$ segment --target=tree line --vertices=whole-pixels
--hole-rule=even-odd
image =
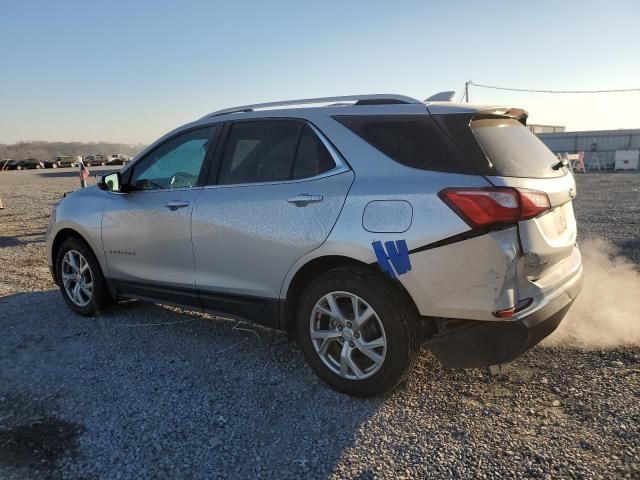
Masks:
[[[100,142],[58,142],[36,141],[22,141],[14,144],[0,144],[0,159],[14,159],[35,158],[39,160],[47,160],[59,156],[81,156],[101,154],[103,155],[118,154],[124,154],[130,156],[134,156],[146,146],[142,144],[132,145],[120,143]]]

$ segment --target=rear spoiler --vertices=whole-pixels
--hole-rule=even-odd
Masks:
[[[521,123],[525,126],[527,121],[528,116],[528,112],[525,110],[520,108],[504,107],[500,107],[496,108],[492,107],[491,108],[479,109],[473,117],[475,119],[483,118],[485,116],[491,117],[496,116],[500,116],[507,117],[515,119]]]
[[[501,116],[515,119],[526,126],[526,122],[528,117],[528,112],[521,108],[498,106],[466,104],[454,104],[450,102],[431,102],[426,104],[428,111],[432,114],[469,114],[471,118],[481,118],[484,116]]]

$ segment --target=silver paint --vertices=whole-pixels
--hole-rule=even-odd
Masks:
[[[406,231],[410,228],[413,216],[413,212],[411,204],[404,200],[373,200],[366,205],[363,215],[362,224],[364,229],[370,232],[377,233],[401,233]]]

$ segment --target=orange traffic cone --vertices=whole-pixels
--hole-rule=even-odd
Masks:
[[[5,206],[3,202],[2,198],[0,198],[0,209],[4,209],[5,207]]]

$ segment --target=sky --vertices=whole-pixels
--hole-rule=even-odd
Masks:
[[[0,143],[37,140],[58,141],[108,141],[134,144],[149,143],[173,128],[221,108],[258,102],[313,97],[371,93],[399,93],[422,100],[439,91],[456,90],[460,99],[466,81],[514,88],[588,90],[597,89],[640,88],[640,1],[400,1],[214,1],[112,0],[105,2],[60,0],[54,1],[0,0]],[[529,94],[470,87],[470,102],[518,106],[530,111],[529,123],[564,125],[569,130],[640,128],[640,92],[590,95]]]

